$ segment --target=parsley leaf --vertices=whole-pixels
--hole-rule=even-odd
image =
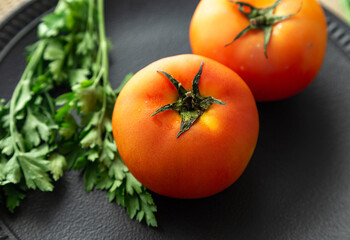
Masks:
[[[54,187],[53,182],[57,180],[62,176],[67,164],[66,155],[71,161],[72,155],[67,151],[74,146],[74,142],[64,140],[74,137],[77,124],[68,116],[64,113],[60,113],[68,123],[62,125],[56,120],[55,93],[60,90],[59,85],[69,86],[68,70],[74,69],[67,60],[71,57],[78,58],[72,55],[72,51],[79,42],[78,35],[86,30],[80,26],[86,26],[86,11],[82,13],[81,9],[87,9],[88,1],[84,0],[60,0],[54,12],[44,17],[38,27],[39,40],[27,49],[27,62],[26,67],[14,91],[11,99],[5,104],[6,100],[0,100],[0,193],[9,210],[13,211],[25,196],[25,192],[31,189],[38,189],[42,191],[52,191]],[[73,144],[67,147],[67,141]]]
[[[55,153],[51,155],[49,159],[50,163],[50,171],[52,175],[54,180],[56,181],[61,177],[63,176],[63,172],[66,168],[67,167],[67,163],[65,157],[57,153]]]
[[[11,99],[5,104],[6,100],[0,100],[0,197],[11,212],[18,206],[28,190],[53,191],[54,182],[64,175],[64,171],[73,169],[83,171],[86,192],[96,189],[107,191],[108,199],[124,207],[131,218],[135,218],[139,221],[145,220],[149,226],[158,226],[154,213],[157,209],[150,194],[131,174],[121,159],[112,134],[111,116],[117,96],[132,74],[127,75],[118,89],[113,90],[108,80],[109,69],[108,52],[112,45],[105,35],[103,0],[60,0],[54,12],[44,17],[38,27],[38,41],[27,48],[27,64],[22,76],[18,83]]]
[[[19,206],[21,199],[22,201],[25,197],[25,194],[24,194],[20,191],[12,184],[9,184],[4,187],[4,193],[7,198],[6,201],[6,205],[10,212],[13,212],[15,208]]]

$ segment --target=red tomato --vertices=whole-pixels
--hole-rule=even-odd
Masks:
[[[252,29],[234,41],[233,40],[240,32],[252,23],[239,9],[239,4],[226,0],[202,0],[194,13],[190,27],[190,41],[193,53],[211,58],[220,62],[232,69],[246,81],[257,101],[266,101],[283,99],[294,95],[307,87],[316,76],[322,64],[325,53],[327,38],[327,29],[325,16],[319,4],[314,0],[281,0],[272,12],[276,16],[282,16],[293,15],[272,25],[272,32],[266,49],[267,59],[264,53],[264,29]],[[258,8],[266,8],[271,6],[277,1],[273,0],[241,0]],[[245,6],[242,10],[248,14],[252,8]],[[264,28],[267,21],[265,17],[265,22],[261,21],[260,27]]]
[[[210,59],[194,55],[181,55],[158,60],[141,70],[131,78],[122,90],[115,104],[112,121],[114,137],[121,156],[130,171],[144,186],[157,193],[167,196],[181,198],[196,198],[205,197],[216,193],[226,188],[238,179],[246,167],[253,153],[257,141],[259,124],[257,110],[254,98],[245,82],[233,71],[221,64]],[[188,108],[193,108],[195,88],[191,88],[197,72],[199,77],[199,94],[206,99],[212,97],[225,103],[225,105],[213,103],[205,110],[201,111],[199,117],[190,128],[179,136],[181,117],[179,112],[175,110],[167,110],[152,116],[162,106],[173,103],[179,100],[179,93],[165,74],[169,74],[180,83],[177,87],[182,87],[187,91],[185,94]],[[198,74],[202,62],[202,75]],[[186,108],[185,112],[193,110]]]

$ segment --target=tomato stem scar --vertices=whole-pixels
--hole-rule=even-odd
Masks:
[[[193,80],[192,87],[192,91],[187,91],[174,77],[167,73],[163,71],[158,70],[158,72],[166,76],[169,81],[174,85],[178,93],[179,97],[177,101],[171,104],[164,105],[151,115],[153,116],[167,110],[174,110],[178,112],[181,116],[182,122],[181,120],[180,130],[176,137],[177,138],[191,127],[197,119],[199,119],[208,108],[214,103],[226,105],[226,103],[211,96],[207,97],[201,96],[199,90],[199,80],[200,80],[204,63],[202,62],[198,72],[195,76]]]
[[[264,53],[266,58],[268,58],[267,51],[267,46],[270,40],[272,31],[272,27],[274,24],[291,17],[295,15],[300,11],[302,6],[302,1],[299,10],[295,13],[283,16],[278,16],[274,15],[274,11],[277,6],[283,0],[277,0],[272,6],[265,8],[257,8],[250,4],[244,2],[234,1],[230,0],[230,2],[238,5],[238,9],[249,21],[249,25],[245,28],[229,43],[224,46],[226,47],[230,45],[236,40],[242,36],[250,30],[259,29],[264,31]],[[248,8],[248,11],[245,11],[244,7]]]

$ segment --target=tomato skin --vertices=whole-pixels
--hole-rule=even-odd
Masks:
[[[209,196],[225,189],[238,179],[246,167],[253,153],[257,141],[259,126],[258,114],[254,98],[249,89],[242,79],[230,69],[215,61],[203,57],[187,54],[161,59],[144,68],[132,77],[122,90],[116,102],[112,118],[113,132],[118,149],[123,160],[130,171],[142,184],[151,190],[162,195],[180,198],[197,198]],[[204,62],[202,75],[199,84],[199,90],[202,96],[211,96],[225,102],[227,105],[212,104],[206,112],[192,125],[190,129],[177,138],[176,137],[180,127],[181,118],[178,112],[169,110],[150,117],[159,108],[177,100],[178,94],[175,88],[165,76],[157,71],[161,70],[170,74],[188,90],[192,89],[192,82],[202,62]]]
[[[327,26],[325,16],[319,4],[314,0],[283,0],[276,8],[274,13],[279,16],[287,15],[298,12],[295,16],[274,24],[270,41],[267,47],[268,58],[266,59],[264,53],[264,34],[262,30],[252,30],[247,33],[228,46],[224,46],[231,42],[249,23],[248,19],[238,10],[238,6],[226,0],[201,0],[193,16],[190,27],[190,41],[193,53],[211,58],[229,67],[241,76],[247,83],[257,101],[267,101],[284,99],[294,95],[306,88],[316,76],[320,69],[324,58],[327,41]],[[263,8],[271,6],[276,0],[243,0],[256,7]]]

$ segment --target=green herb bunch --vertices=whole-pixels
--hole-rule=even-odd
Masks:
[[[105,34],[104,11],[103,0],[60,0],[54,12],[44,17],[38,28],[38,41],[28,48],[28,55],[26,68],[9,102],[5,104],[5,100],[0,101],[0,170],[0,195],[10,211],[14,211],[29,189],[38,189],[42,191],[53,191],[53,182],[60,178],[65,170],[74,169],[83,171],[86,190],[100,189],[108,191],[107,196],[110,201],[115,201],[126,208],[130,217],[141,221],[145,218],[147,225],[157,226],[154,214],[156,207],[151,196],[146,190],[130,173],[120,157],[112,135],[111,117],[115,101],[122,87],[131,76],[127,76],[117,90],[113,90],[108,80],[109,67],[108,50],[111,46]]]

